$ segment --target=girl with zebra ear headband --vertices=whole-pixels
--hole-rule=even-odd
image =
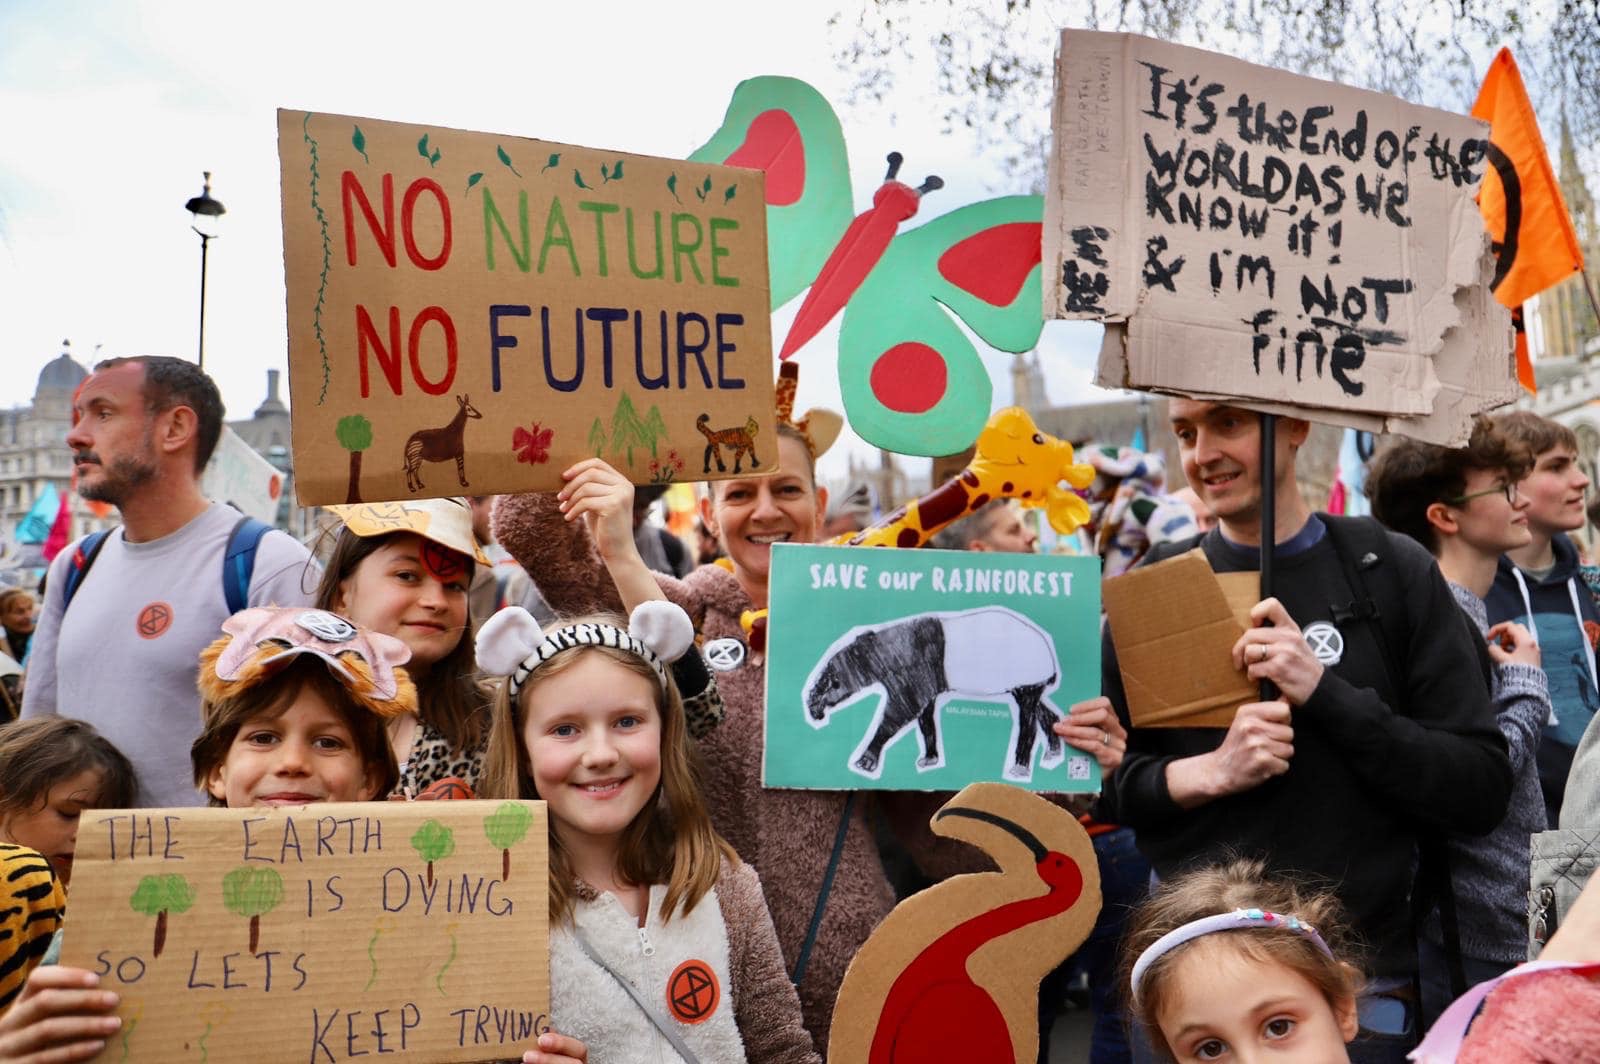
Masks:
[[[477,663],[487,674],[507,677],[510,696],[515,699],[535,669],[563,651],[580,646],[604,646],[636,655],[650,665],[664,687],[671,683],[668,666],[679,659],[694,643],[694,630],[688,615],[677,605],[660,599],[643,602],[633,612],[626,630],[601,620],[586,620],[555,627],[545,634],[528,611],[514,606],[499,611],[484,624],[477,637]]]
[[[477,649],[480,666],[507,678],[494,697],[492,727],[478,795],[491,799],[541,799],[548,821],[551,1019],[556,1029],[584,1043],[593,1059],[749,1060],[752,1064],[818,1064],[756,874],[715,831],[698,786],[684,707],[669,665],[693,647],[693,629],[688,615],[675,604],[655,599],[638,605],[627,623],[612,615],[573,619],[542,631],[526,613],[513,607],[493,615],[479,632]],[[694,964],[712,986],[726,987],[727,1003],[686,1012],[673,979]]]

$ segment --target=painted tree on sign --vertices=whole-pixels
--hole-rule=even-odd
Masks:
[[[260,918],[275,908],[283,899],[284,885],[281,877],[275,869],[243,865],[223,876],[223,896],[225,908],[230,912],[249,919],[249,951],[252,956],[258,955]]]
[[[615,407],[611,422],[610,449],[612,453],[625,452],[627,465],[632,466],[634,447],[648,448],[653,457],[657,452],[657,440],[668,435],[658,407],[652,406],[647,414],[642,418],[638,414],[630,396],[624,392]]]
[[[600,418],[596,417],[593,422],[587,438],[587,446],[593,450],[595,457],[600,457],[605,448],[607,438]]]
[[[373,439],[372,426],[368,419],[362,415],[357,414],[341,418],[335,427],[339,445],[350,452],[349,483],[346,503],[352,505],[361,503],[359,486],[362,452],[370,447]]]
[[[519,802],[505,802],[486,818],[484,824],[486,836],[492,845],[502,850],[503,866],[502,881],[509,881],[510,865],[509,849],[523,839],[533,822],[533,814]]]
[[[410,841],[413,848],[426,863],[427,867],[426,871],[427,883],[431,887],[434,881],[434,863],[451,855],[455,848],[453,833],[450,828],[435,820],[430,819],[422,824],[411,837]]]
[[[159,957],[163,951],[166,939],[169,912],[181,914],[189,910],[195,899],[195,890],[185,877],[175,874],[142,876],[129,900],[130,907],[135,911],[155,918],[153,957]]]

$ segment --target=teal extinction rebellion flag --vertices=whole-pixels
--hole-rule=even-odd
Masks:
[[[778,544],[772,548],[763,783],[777,788],[955,790],[975,781],[1005,782],[1036,791],[1097,792],[1101,784],[1095,759],[1060,741],[1049,728],[1075,703],[1100,694],[1100,567],[1099,558]]]

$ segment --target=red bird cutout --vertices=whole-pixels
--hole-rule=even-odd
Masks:
[[[933,830],[974,844],[993,857],[1002,871],[956,876],[903,901],[869,938],[852,962],[840,991],[829,1048],[830,1063],[931,1064],[957,1059],[998,1063],[1035,1060],[1037,1053],[1037,998],[1039,981],[1085,939],[1099,910],[1099,877],[1091,843],[1076,819],[1038,796],[1003,784],[971,784],[933,817]]]

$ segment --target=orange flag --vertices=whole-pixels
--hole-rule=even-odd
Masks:
[[[1581,249],[1520,74],[1509,49],[1503,47],[1491,63],[1471,114],[1490,123],[1489,168],[1480,190],[1479,205],[1499,261],[1491,287],[1499,302],[1516,312],[1516,357],[1519,382],[1531,393],[1535,391],[1534,376],[1520,319],[1520,304],[1584,267]]]

